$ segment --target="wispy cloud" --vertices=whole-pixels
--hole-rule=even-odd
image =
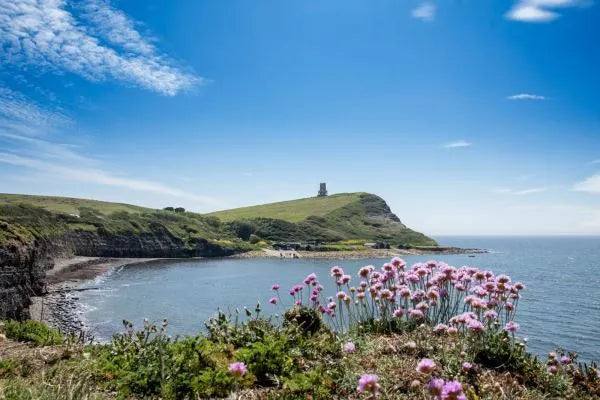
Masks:
[[[127,178],[118,176],[99,169],[87,168],[82,168],[76,165],[68,165],[53,163],[32,158],[25,157],[10,153],[0,152],[0,163],[2,163],[29,168],[47,174],[51,174],[54,179],[62,179],[90,184],[95,184],[120,187],[130,190],[141,191],[177,197],[215,206],[223,203],[212,198],[191,193],[159,183],[152,181]]]
[[[600,159],[597,159],[592,161],[591,160],[590,164],[600,164]]]
[[[544,192],[550,189],[547,187],[536,187],[521,189],[514,189],[502,187],[500,188],[495,188],[491,191],[496,194],[517,195],[526,195]]]
[[[429,2],[426,2],[421,4],[417,7],[412,10],[411,14],[413,18],[419,19],[426,22],[430,22],[434,21],[436,12],[437,9],[435,5]]]
[[[80,152],[78,147],[70,144],[53,142],[47,139],[56,129],[72,122],[61,114],[46,110],[20,93],[0,89],[0,150],[0,163],[35,171],[53,182],[65,181],[118,187],[134,191],[139,191],[176,197],[211,206],[222,206],[222,202],[207,196],[196,194],[154,181],[123,176],[109,171],[102,167],[99,161]],[[33,131],[28,131],[24,128],[33,126]]]
[[[546,97],[541,95],[532,94],[526,93],[522,93],[513,95],[507,97],[507,99],[512,100],[546,100]]]
[[[460,141],[451,142],[443,145],[442,147],[447,148],[459,148],[468,147],[472,146],[472,143],[462,140],[458,140]]]
[[[34,65],[53,71],[68,71],[82,76],[90,80],[112,79],[135,85],[167,95],[174,95],[198,83],[201,79],[190,73],[184,71],[165,56],[159,53],[155,47],[135,30],[134,23],[123,13],[111,7],[105,0],[86,0],[81,6],[83,11],[77,16],[64,0],[0,0],[0,57],[3,63],[20,66]]]
[[[523,22],[536,23],[551,22],[562,16],[555,10],[560,8],[577,6],[582,4],[583,2],[579,0],[517,0],[511,9],[505,15],[507,19]]]
[[[68,125],[72,122],[65,114],[57,110],[43,107],[29,100],[20,93],[4,87],[0,86],[0,128],[4,128],[4,130],[17,129],[23,133],[33,134],[51,127]]]
[[[582,181],[577,183],[573,186],[573,190],[578,191],[590,193],[600,194],[600,174],[596,174]]]

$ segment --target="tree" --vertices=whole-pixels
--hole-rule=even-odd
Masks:
[[[169,211],[175,211],[175,210],[174,208],[169,206],[170,207],[166,207],[162,210]]]
[[[181,207],[178,207],[173,210],[178,213],[182,213],[185,212],[185,208]]]

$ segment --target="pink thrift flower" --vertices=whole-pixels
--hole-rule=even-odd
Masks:
[[[441,398],[444,400],[458,400],[467,399],[463,393],[463,389],[461,384],[457,381],[449,381],[445,383],[445,384],[442,390]]]
[[[458,329],[456,327],[452,326],[450,326],[449,328],[448,326],[447,333],[453,335],[458,333]]]
[[[274,284],[271,289],[275,291],[279,290],[280,289],[280,285],[278,284]]]
[[[437,324],[433,329],[434,332],[437,333],[442,333],[447,331],[448,330],[448,326],[444,324]]]
[[[356,350],[354,343],[350,342],[347,342],[343,347],[343,351],[347,353],[354,353]]]
[[[247,369],[246,365],[242,362],[235,362],[231,364],[230,364],[228,368],[228,371],[236,378],[240,378],[246,374],[247,370]]]
[[[378,375],[374,374],[363,374],[359,380],[357,390],[362,393],[363,392],[368,392],[376,396],[379,394],[380,385],[378,383]]]
[[[562,364],[570,364],[572,363],[572,359],[571,358],[566,356],[562,356],[560,360]]]
[[[424,318],[424,314],[421,310],[415,309],[411,309],[408,313],[410,317],[414,318],[415,319],[419,319]]]
[[[429,382],[428,386],[428,390],[430,394],[436,398],[440,397],[442,393],[442,392],[445,382],[443,379],[438,378],[434,378]]]
[[[548,367],[548,372],[551,374],[553,374],[557,372],[557,367],[555,365],[551,365],[553,366]]]
[[[469,331],[479,333],[479,332],[483,332],[485,329],[484,325],[479,321],[473,319],[469,319],[467,322],[467,327]]]
[[[514,321],[510,321],[505,325],[504,329],[505,331],[513,333],[517,331],[519,328],[520,327],[518,323],[515,323]]]
[[[277,299],[276,297],[272,297],[269,301],[269,303],[275,305],[277,303]]]
[[[394,315],[397,319],[398,318],[402,317],[404,313],[404,309],[400,308],[394,310]]]
[[[461,366],[463,372],[469,372],[473,367],[472,363],[466,361],[462,363]]]
[[[436,365],[434,361],[430,359],[426,358],[424,358],[417,364],[416,371],[421,373],[428,374],[434,371],[436,367]]]

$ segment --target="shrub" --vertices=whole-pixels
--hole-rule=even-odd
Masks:
[[[2,330],[7,337],[19,341],[33,342],[37,346],[44,346],[61,344],[63,343],[63,339],[60,333],[41,322],[32,320],[22,322],[18,321],[10,320],[3,323]]]
[[[291,325],[299,328],[301,332],[313,334],[320,330],[322,323],[321,318],[316,310],[299,306],[295,306],[284,313],[284,326]]]

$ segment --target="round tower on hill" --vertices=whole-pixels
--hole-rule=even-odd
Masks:
[[[323,197],[327,196],[327,194],[326,183],[320,183],[320,189],[319,189],[317,197]]]

